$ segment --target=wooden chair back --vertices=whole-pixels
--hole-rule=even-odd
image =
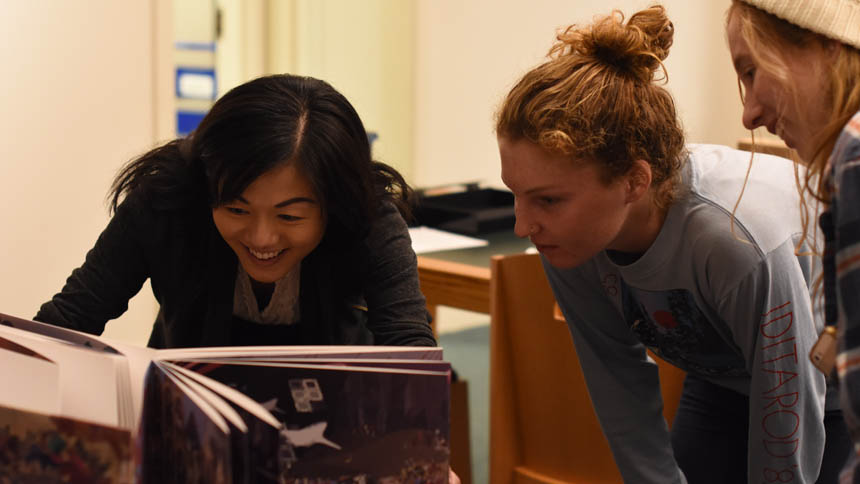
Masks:
[[[499,484],[621,483],[622,480],[594,412],[568,328],[563,319],[554,315],[555,302],[537,253],[493,257],[491,264],[490,297],[490,483]],[[664,414],[671,424],[679,400],[684,373],[676,368],[662,362],[660,372],[665,405]]]

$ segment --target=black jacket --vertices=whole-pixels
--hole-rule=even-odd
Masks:
[[[416,257],[412,249],[405,222],[392,205],[385,207],[364,241],[345,248],[325,240],[301,262],[300,322],[289,326],[258,325],[240,320],[231,314],[238,260],[216,229],[208,207],[156,210],[142,193],[131,193],[120,206],[81,266],[73,271],[62,290],[42,306],[34,319],[94,334],[101,334],[107,321],[121,315],[127,308],[128,300],[138,292],[148,277],[160,308],[148,346],[159,348],[256,344],[334,344],[435,345],[417,275]]]

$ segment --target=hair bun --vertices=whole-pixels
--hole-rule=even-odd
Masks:
[[[581,28],[571,25],[556,37],[558,41],[549,52],[551,56],[573,55],[594,59],[598,62],[612,66],[620,71],[627,72],[642,82],[651,82],[654,78],[654,73],[662,67],[662,61],[666,59],[673,41],[674,29],[662,6],[656,5],[633,14],[625,25],[623,13],[615,9],[610,15],[599,18],[589,27]]]

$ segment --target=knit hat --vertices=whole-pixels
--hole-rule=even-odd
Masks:
[[[860,0],[742,0],[742,1],[774,15],[793,24],[860,49]]]

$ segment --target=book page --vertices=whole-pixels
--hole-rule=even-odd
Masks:
[[[283,426],[267,409],[233,388],[195,372],[167,362],[159,362],[158,365],[178,376],[191,388],[212,404],[214,408],[225,416],[231,425],[230,435],[232,458],[233,482],[244,482],[280,484],[282,475],[280,460]]]
[[[58,414],[60,410],[59,369],[54,362],[11,341],[0,337],[0,387],[7,390],[0,392],[0,405],[28,410],[33,412],[47,414]]]
[[[451,368],[450,362],[434,360],[388,359],[361,358],[357,359],[350,358],[302,359],[286,357],[282,358],[254,359],[241,359],[241,363],[249,363],[262,365],[295,364],[333,365],[346,367],[355,366],[380,369],[387,369],[418,373],[422,371],[441,373],[449,372]],[[213,360],[199,360],[204,363],[213,363]]]
[[[449,375],[451,367],[449,362],[426,362],[419,360],[374,360],[352,359],[337,359],[331,360],[319,358],[313,359],[280,359],[206,358],[200,359],[177,360],[170,363],[205,375],[216,368],[225,365],[253,367],[292,368],[323,368],[347,372],[353,371],[376,372],[393,374],[434,375],[438,376]]]
[[[206,376],[237,389],[265,407],[285,425],[286,446],[280,451],[287,478],[282,482],[342,482],[346,479],[364,479],[368,482],[406,482],[421,475],[428,482],[445,482],[448,476],[449,440],[449,372],[331,365],[321,360],[309,360],[301,364],[280,363],[262,366],[246,362],[218,364],[214,362],[196,370],[204,370]]]
[[[133,345],[126,343],[110,340],[105,338],[117,351],[125,357],[126,363],[126,379],[118,384],[119,389],[128,394],[129,404],[131,408],[132,422],[132,428],[136,430],[139,426],[139,422],[141,413],[145,378],[150,365],[152,362],[157,350],[150,348]]]
[[[147,371],[141,426],[138,437],[141,458],[136,481],[146,483],[179,482],[229,482],[232,475],[232,463],[229,425],[211,405],[172,373],[163,371],[154,362]]]
[[[278,428],[282,425],[270,412],[246,395],[229,386],[222,383],[216,380],[206,377],[201,373],[196,372],[179,365],[166,362],[162,363],[172,370],[179,373],[216,393],[228,401],[232,402],[250,413],[260,420],[267,423],[273,427]]]
[[[16,317],[0,313],[0,325],[9,327],[13,327],[17,329],[63,341],[98,351],[117,354],[117,350],[103,340],[96,336],[81,332],[48,324]]]
[[[53,362],[58,369],[58,377],[59,409],[56,415],[114,427],[123,427],[129,430],[128,422],[120,422],[120,399],[117,386],[118,376],[125,371],[125,362],[122,356],[97,350],[6,326],[0,324],[0,337],[32,350]]]
[[[144,377],[156,350],[116,341],[69,329],[0,313],[0,327],[12,328],[27,334],[30,338],[46,342],[51,341],[116,356],[112,361],[116,376],[115,381],[117,400],[117,423],[124,428],[137,429],[139,422],[142,399]]]
[[[250,358],[286,356],[297,358],[380,358],[433,360],[442,360],[443,350],[439,347],[381,346],[309,346],[266,346],[183,348],[156,350],[156,358],[166,360],[175,360],[189,358],[213,357],[226,358]]]
[[[189,373],[193,373],[175,365],[165,362],[155,362],[154,364],[180,383],[183,390],[187,392],[192,391],[206,403],[207,407],[203,408],[204,412],[208,414],[211,411],[217,412],[224,419],[225,423],[233,427],[242,432],[247,432],[248,428],[246,423],[239,414],[232,406],[214,392],[204,385],[200,385],[200,380],[190,376]],[[214,418],[210,414],[209,418]]]

